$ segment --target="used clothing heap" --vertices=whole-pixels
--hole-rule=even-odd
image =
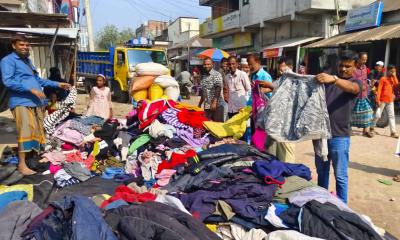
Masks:
[[[0,186],[0,231],[12,239],[49,239],[247,239],[326,239],[344,236],[348,239],[380,239],[373,225],[327,191],[313,186],[310,169],[302,164],[291,164],[278,161],[275,156],[263,152],[239,140],[249,114],[250,108],[244,109],[233,121],[224,124],[235,126],[238,131],[226,131],[220,136],[217,127],[207,121],[202,110],[165,100],[158,100],[148,103],[143,102],[128,114],[126,119],[103,119],[96,117],[79,117],[70,115],[55,126],[43,156],[51,175],[37,175],[24,178],[11,186]],[[16,170],[14,165],[14,170],[10,168],[3,175],[0,167],[0,177],[8,178]],[[21,221],[13,217],[7,218],[14,210]],[[335,219],[331,225],[327,223],[326,218]],[[26,212],[21,211],[21,207],[26,207]]]

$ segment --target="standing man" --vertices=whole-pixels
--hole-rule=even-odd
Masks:
[[[222,58],[221,62],[220,63],[220,71],[219,71],[222,75],[224,78],[225,76],[229,71],[228,62],[228,58]]]
[[[327,189],[329,188],[330,164],[333,164],[334,173],[336,181],[336,189],[337,195],[343,202],[347,203],[348,197],[348,165],[349,161],[351,113],[354,106],[354,102],[362,88],[362,82],[353,77],[356,69],[356,56],[350,51],[343,51],[340,57],[338,67],[338,76],[331,75],[324,73],[318,74],[316,77],[317,81],[325,85],[326,100],[329,116],[331,128],[332,138],[328,140],[328,162],[315,155],[315,161],[318,177],[318,185]]]
[[[357,67],[353,74],[354,74],[353,78],[360,80],[362,83],[362,88],[355,105],[353,110],[352,117],[352,121],[351,125],[355,127],[362,128],[363,130],[363,136],[371,138],[375,135],[369,130],[373,125],[373,111],[369,102],[368,99],[369,86],[368,81],[368,70],[366,65],[368,58],[367,52],[360,52],[358,58]]]
[[[380,118],[383,111],[386,107],[389,119],[389,125],[391,133],[390,137],[397,138],[399,137],[396,132],[396,128],[394,108],[394,89],[399,87],[399,83],[396,74],[396,67],[393,65],[388,65],[387,76],[380,79],[379,82],[376,101],[378,106],[375,116],[374,122],[374,126]],[[373,130],[373,128],[370,129]]]
[[[230,119],[232,117],[239,112],[239,110],[246,106],[246,104],[251,88],[250,81],[248,75],[244,72],[238,69],[238,63],[236,57],[232,56],[228,58],[228,63],[229,71],[224,80],[224,85],[228,92],[229,97],[228,104],[228,115]]]
[[[266,142],[266,148],[268,149],[268,153],[274,155],[281,161],[289,163],[295,163],[295,143],[282,142],[278,142],[274,140],[270,139],[271,140]],[[282,58],[278,60],[277,65],[278,77],[287,72],[292,72],[292,69],[288,63],[290,61],[285,58]],[[273,89],[272,87],[271,92]]]
[[[26,165],[26,154],[34,151],[39,152],[42,146],[45,142],[45,136],[43,127],[44,105],[45,93],[44,95],[42,87],[49,87],[69,89],[71,85],[61,82],[54,82],[49,80],[45,80],[40,78],[36,69],[29,58],[30,45],[28,41],[24,36],[18,35],[12,39],[11,43],[14,51],[1,60],[1,70],[3,82],[10,94],[9,105],[15,119],[18,137],[19,161],[18,169],[23,175],[30,175],[36,173]]]
[[[379,81],[384,75],[383,69],[384,65],[385,64],[381,61],[377,61],[379,62],[376,62],[374,69],[372,69],[368,76],[368,79],[371,80],[371,84],[370,85],[371,87],[376,86],[378,86]]]
[[[249,79],[251,74],[250,69],[246,58],[242,58],[241,61],[240,66],[240,70],[246,73],[248,75]]]
[[[370,89],[368,97],[370,101],[371,107],[372,107],[374,111],[376,111],[378,107],[376,99],[376,94],[379,83],[379,80],[384,76],[384,72],[383,69],[384,63],[381,61],[377,61],[379,62],[376,62],[374,69],[372,69],[368,76],[368,78],[370,81],[370,83],[369,84],[371,89]],[[371,129],[371,132],[374,133],[373,129]]]
[[[223,86],[223,79],[221,73],[220,73],[213,69],[214,63],[211,58],[205,58],[203,64],[204,74],[201,81],[202,95],[198,105],[199,108],[204,104],[204,108],[207,118],[213,121],[220,122],[224,122],[224,101],[221,95],[222,90]]]
[[[224,84],[222,91],[223,101],[222,103],[221,103],[223,107],[223,121],[226,121],[228,118],[228,106],[227,102],[229,101],[229,91]],[[220,63],[220,68],[219,72],[221,73],[222,77],[223,81],[224,80],[226,75],[229,71],[228,62],[228,58],[223,58]]]
[[[261,65],[261,60],[259,55],[257,54],[252,54],[248,56],[247,61],[252,74],[251,76],[251,80],[254,81],[261,81],[264,83],[260,86],[267,88],[265,90],[266,95],[270,98],[272,96],[270,88],[271,89],[273,89],[272,78],[269,73],[264,70]]]

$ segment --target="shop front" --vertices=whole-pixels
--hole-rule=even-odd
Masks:
[[[280,57],[284,57],[293,61],[296,72],[298,72],[300,65],[304,59],[305,54],[305,50],[302,46],[305,44],[321,39],[321,37],[305,37],[303,38],[295,38],[281,41],[277,43],[268,46],[263,49],[262,55],[264,60],[264,64],[266,65],[268,71],[272,73],[276,72],[277,61]]]

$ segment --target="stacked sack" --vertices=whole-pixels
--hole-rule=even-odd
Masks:
[[[141,63],[136,66],[136,72],[137,76],[134,78],[130,88],[131,95],[135,101],[147,100],[151,100],[151,101],[164,98],[165,99],[170,99],[174,101],[177,101],[180,94],[179,85],[175,79],[169,75],[169,69],[162,65],[157,63],[150,62],[148,63]]]

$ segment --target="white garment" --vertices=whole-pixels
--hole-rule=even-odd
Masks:
[[[153,121],[153,122],[149,127],[149,135],[154,138],[158,138],[164,136],[169,138],[173,138],[174,133],[176,133],[176,129],[172,126],[167,124],[164,124],[160,123],[157,119]]]
[[[221,238],[224,240],[263,240],[267,238],[267,235],[263,230],[259,229],[251,229],[250,231],[246,232],[246,231],[243,227],[239,225],[234,223],[230,223],[230,224],[218,226],[216,234]]]
[[[236,70],[236,71],[233,75],[230,73],[226,74],[224,81],[224,83],[227,88],[229,92],[228,111],[230,113],[234,113],[239,112],[240,109],[246,106],[247,96],[251,89],[250,81],[248,75],[244,72],[240,70]]]
[[[175,197],[168,195],[163,195],[159,194],[155,200],[157,202],[163,203],[167,205],[175,208],[190,215],[192,215],[187,210],[179,199]]]
[[[376,125],[376,124],[381,117],[384,110],[386,110],[388,115],[389,121],[389,125],[391,133],[395,133],[396,131],[395,115],[394,108],[394,103],[392,102],[390,103],[380,103],[379,108],[377,109],[375,114],[374,125]]]
[[[267,238],[265,239],[268,240],[322,240],[324,239],[318,238],[316,238],[308,236],[296,231],[292,230],[278,230],[280,231],[276,231],[269,233]]]
[[[289,228],[283,223],[282,219],[278,217],[275,213],[276,208],[275,205],[271,205],[268,209],[268,211],[265,217],[265,221],[266,220],[274,226],[278,228]]]

